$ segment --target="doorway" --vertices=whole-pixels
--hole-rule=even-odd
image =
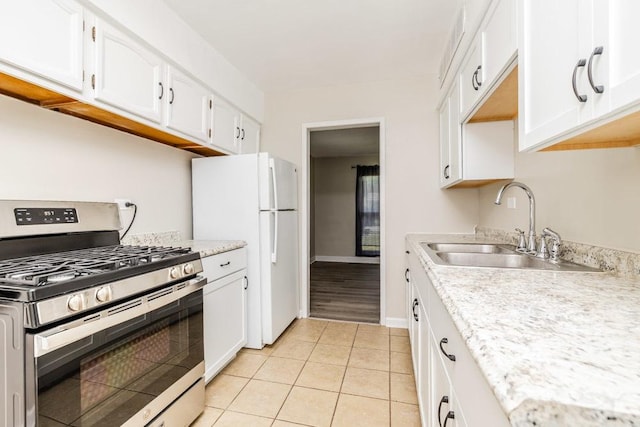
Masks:
[[[301,208],[303,220],[301,250],[302,316],[384,324],[384,270],[384,124],[382,119],[357,120],[308,124],[303,126],[303,160],[302,164],[303,202]]]

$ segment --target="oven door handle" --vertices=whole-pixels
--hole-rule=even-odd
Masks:
[[[34,335],[34,357],[39,357],[55,350],[104,330],[153,311],[182,298],[202,288],[206,283],[206,278],[198,277],[166,287],[101,311],[53,328]]]

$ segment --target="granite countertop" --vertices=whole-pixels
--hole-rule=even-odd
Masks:
[[[200,252],[202,258],[233,250],[246,246],[246,242],[241,240],[186,240],[178,243],[177,246],[191,248],[192,250]]]
[[[407,237],[424,266],[430,279],[491,388],[514,426],[640,426],[640,281],[632,278],[622,278],[606,273],[559,272],[489,268],[459,267],[434,264],[418,242],[488,242],[486,238],[478,239],[473,235],[438,235],[412,234]]]
[[[182,240],[178,231],[167,231],[165,232],[154,232],[128,236],[122,241],[123,244],[132,245],[165,246],[189,248],[200,253],[200,257],[206,257],[229,251],[243,247],[247,245],[245,241],[239,240]]]

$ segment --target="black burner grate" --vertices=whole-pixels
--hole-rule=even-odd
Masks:
[[[131,246],[115,245],[42,255],[4,260],[0,261],[0,282],[32,286],[39,286],[66,281],[85,276],[91,276],[117,270],[151,263],[189,253],[190,249],[182,248],[142,246]]]

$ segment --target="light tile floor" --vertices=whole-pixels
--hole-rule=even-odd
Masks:
[[[191,427],[254,426],[285,427],[289,426],[402,427],[420,426],[420,420],[407,330],[374,325],[306,319],[294,321],[274,345],[259,350],[243,349],[237,356],[206,388],[206,407],[204,412]]]

